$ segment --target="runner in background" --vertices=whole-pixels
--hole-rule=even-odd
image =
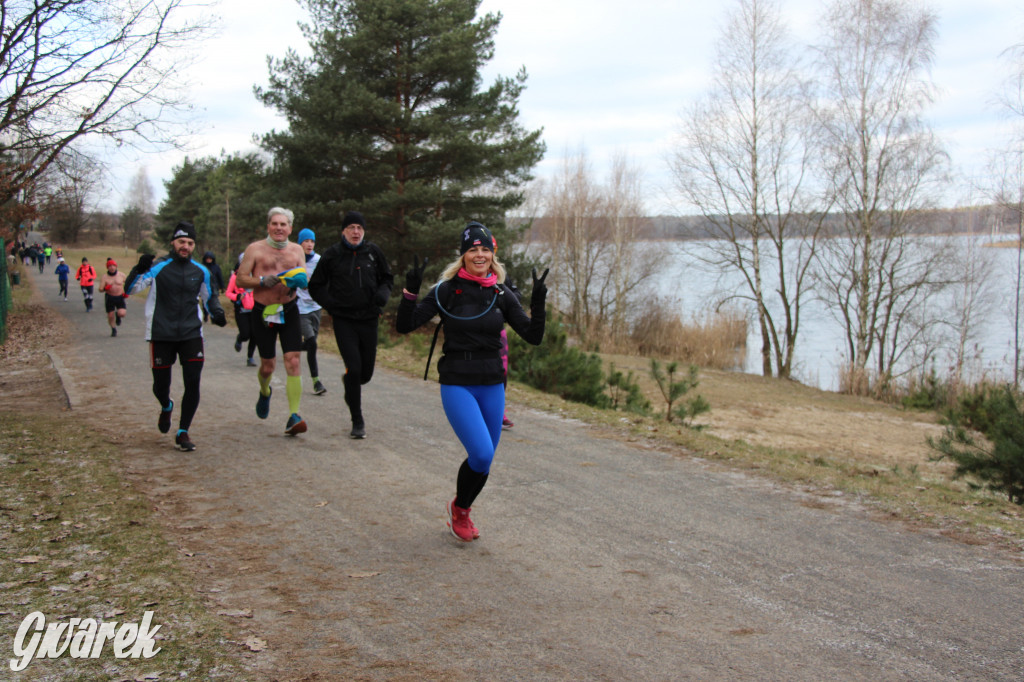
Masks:
[[[107,271],[100,277],[100,288],[104,293],[104,305],[111,331],[111,337],[117,337],[117,328],[127,313],[124,286],[126,278],[125,274],[118,271],[116,261],[109,258],[106,262]]]
[[[363,215],[357,211],[349,211],[343,216],[341,240],[325,250],[310,282],[310,294],[331,316],[336,341],[346,369],[343,378],[345,401],[349,408],[352,425],[349,438],[362,439],[366,437],[365,422],[361,407],[361,388],[371,381],[375,367],[379,319],[393,287],[393,276],[385,256],[379,246],[365,239],[366,225]]]
[[[86,257],[82,257],[82,262],[76,273],[76,280],[79,281],[85,305],[86,312],[91,312],[93,305],[94,284],[97,274],[95,270]]]
[[[236,326],[238,330],[234,346],[236,353],[241,351],[243,344],[247,342],[247,355],[246,366],[254,368],[257,364],[253,357],[255,352],[256,344],[252,331],[253,316],[251,314],[254,303],[253,292],[249,289],[238,288],[236,278],[237,270],[244,254],[240,254],[229,280],[225,293],[233,303]]]
[[[297,292],[303,342],[303,349],[307,355],[307,362],[313,384],[313,392],[317,395],[324,395],[327,391],[319,379],[317,356],[317,339],[321,321],[322,309],[312,298],[307,289],[299,288]],[[305,255],[305,267],[307,278],[311,279],[321,255],[315,252],[316,235],[310,228],[305,228],[299,231],[298,241]]]
[[[57,266],[55,269],[55,274],[57,275],[60,289],[59,290],[59,296],[63,296],[63,300],[67,302],[68,288],[70,270],[63,257],[59,257]]]

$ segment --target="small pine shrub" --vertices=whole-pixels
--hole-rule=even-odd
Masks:
[[[948,404],[950,397],[950,384],[940,380],[933,367],[929,372],[917,380],[911,382],[906,386],[907,393],[899,401],[905,409],[936,410]]]
[[[614,410],[622,409],[626,411],[642,415],[648,415],[651,407],[650,402],[644,395],[639,385],[635,379],[632,370],[627,375],[615,369],[614,364],[610,364],[607,377],[610,405]]]
[[[563,324],[555,316],[549,316],[546,322],[544,338],[540,346],[530,346],[513,332],[509,332],[509,378],[570,400],[602,408],[609,406],[610,400],[604,392],[606,383],[601,360],[596,354],[589,354],[568,345],[568,338]]]
[[[1019,400],[1007,386],[1001,390],[982,392],[967,401],[968,407],[963,407],[964,401],[948,415],[949,422],[943,435],[939,439],[928,438],[929,445],[940,453],[935,460],[947,457],[956,462],[955,477],[970,477],[986,487],[990,490],[1007,495],[1012,502],[1024,506],[1024,414]]]
[[[997,414],[1000,410],[1004,399],[1003,394],[1010,391],[1009,386],[998,386],[991,384],[981,384],[971,388],[971,390],[961,393],[954,408],[948,409],[943,413],[945,422],[949,424],[959,423],[968,428],[985,434],[993,427]]]
[[[698,395],[681,404],[675,404],[685,395],[699,384],[697,366],[692,364],[688,368],[687,377],[679,381],[675,381],[675,375],[678,370],[679,362],[670,362],[663,371],[660,363],[657,359],[651,358],[650,372],[667,404],[666,413],[666,421],[672,422],[673,417],[678,417],[682,422],[684,426],[692,426],[692,419],[697,416],[710,410],[710,404],[702,396]]]
[[[148,239],[143,239],[136,249],[137,253],[144,255],[154,255],[156,253]]]

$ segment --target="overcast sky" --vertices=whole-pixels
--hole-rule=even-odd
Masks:
[[[680,113],[707,89],[712,52],[726,10],[732,3],[667,0],[483,0],[480,10],[504,15],[496,36],[496,56],[483,72],[486,84],[496,75],[511,76],[522,66],[530,75],[520,102],[521,123],[528,129],[543,128],[548,151],[536,174],[547,178],[556,172],[565,154],[585,150],[597,178],[604,175],[612,155],[621,151],[644,170],[648,214],[686,212],[673,198],[666,160],[676,134]],[[295,0],[222,0],[214,10],[222,18],[221,31],[203,45],[200,58],[188,73],[201,131],[191,142],[191,157],[254,150],[253,136],[284,127],[284,122],[255,99],[252,86],[267,84],[267,56],[282,57],[289,45],[304,53],[306,44],[297,25],[306,18]],[[1005,124],[992,101],[1007,71],[999,53],[1012,45],[1024,42],[1024,4],[1019,0],[934,0],[928,4],[939,16],[933,77],[940,97],[928,116],[966,179],[981,172],[986,151],[1001,144]],[[104,208],[122,211],[128,181],[144,166],[158,202],[165,197],[164,185],[185,153],[169,152],[134,157],[128,153],[114,162],[114,188]],[[783,0],[783,9],[796,40],[816,41],[821,0]],[[969,198],[967,179],[949,199],[950,203]]]

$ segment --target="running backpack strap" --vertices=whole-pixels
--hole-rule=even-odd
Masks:
[[[438,303],[438,308],[441,312],[439,321],[435,329],[429,351],[424,374],[424,380],[427,380],[429,372],[430,365],[438,336],[442,326],[444,318],[444,308]],[[441,286],[447,282],[440,282],[434,290],[434,294],[438,301],[440,301]],[[450,295],[446,298],[450,299]]]

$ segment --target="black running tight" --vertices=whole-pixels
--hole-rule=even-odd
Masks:
[[[303,345],[303,349],[306,353],[307,357],[307,361],[311,377],[319,377],[317,358],[317,339],[315,336],[307,338]]]
[[[190,426],[198,407],[200,399],[200,380],[204,362],[200,361],[187,361],[182,363],[182,374],[184,386],[184,393],[181,400],[179,418],[179,429],[187,431]],[[169,405],[172,367],[152,368],[153,378],[153,393],[163,407]]]

